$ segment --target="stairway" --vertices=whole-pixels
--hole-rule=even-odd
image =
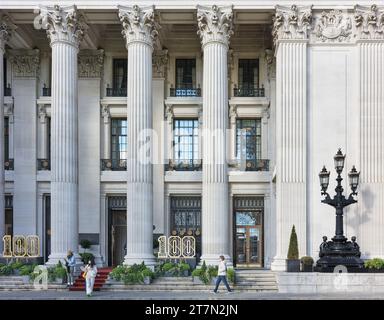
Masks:
[[[0,291],[8,291],[29,290],[34,290],[35,288],[33,284],[33,283],[25,281],[22,276],[0,276]],[[62,290],[65,289],[65,285],[59,284],[55,284],[49,283],[48,285],[48,289],[58,290]]]
[[[278,287],[275,275],[272,271],[268,270],[256,269],[240,269],[236,270],[235,279],[236,284],[235,288],[236,288],[240,291],[252,291],[273,292],[278,292]]]
[[[107,280],[109,274],[112,270],[112,268],[99,268],[98,271],[95,281],[94,287],[93,291],[100,291],[100,290],[103,286]],[[85,291],[85,280],[82,275],[83,273],[82,271],[81,273],[76,280],[75,279],[74,285],[69,288],[69,291]]]
[[[156,279],[149,285],[125,285],[121,282],[119,282],[108,280],[101,290],[106,291],[117,291],[132,290],[155,291],[212,291],[214,287],[214,284],[207,285],[194,283],[192,277],[161,277]],[[274,273],[268,270],[236,270],[236,283],[233,287],[234,291],[249,292],[277,292],[278,289]],[[226,290],[224,284],[220,283],[219,291]]]

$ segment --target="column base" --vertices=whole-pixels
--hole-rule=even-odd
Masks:
[[[152,267],[158,264],[157,263],[155,256],[150,254],[132,254],[130,255],[126,255],[124,258],[124,260],[123,265],[132,266],[130,265],[136,264],[140,264],[144,262],[145,265],[149,267]]]
[[[232,267],[233,266],[233,262],[231,257],[229,255],[225,254],[207,254],[201,256],[199,266],[201,266],[205,260],[206,266],[211,265],[215,266],[219,264],[220,259],[220,255],[223,255],[225,258],[226,263],[228,267]]]
[[[271,264],[271,270],[274,271],[286,271],[286,259],[282,257],[274,257],[273,262]]]

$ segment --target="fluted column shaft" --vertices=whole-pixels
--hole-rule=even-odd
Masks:
[[[128,51],[127,98],[127,224],[127,253],[124,260],[124,264],[130,265],[143,262],[147,265],[152,265],[156,264],[153,252],[153,172],[151,159],[152,155],[152,143],[150,133],[152,126],[152,62],[153,42],[156,35],[154,16],[154,7],[125,7],[119,6],[119,14],[120,20],[123,24],[123,34],[126,40],[126,47]]]
[[[3,243],[2,239],[5,234],[5,207],[4,184],[4,139],[0,139],[0,257],[3,253]],[[0,133],[4,132],[4,76],[3,78],[4,70],[4,55],[5,39],[0,38],[0,97]]]
[[[76,46],[61,42],[52,43],[52,85],[51,138],[52,142],[51,153],[51,228],[52,235],[50,260],[58,257],[64,257],[69,249],[77,251],[78,241],[78,145],[77,106],[77,57],[78,49]]]
[[[204,45],[204,57],[203,120],[204,128],[203,163],[202,206],[202,255],[201,259],[206,261],[207,264],[217,264],[219,255],[223,255],[230,261],[229,248],[230,237],[229,232],[228,182],[226,155],[227,153],[225,135],[228,123],[227,61],[227,46],[219,42],[212,42]]]
[[[152,203],[153,199],[152,172],[152,166],[151,162],[145,163],[145,154],[141,153],[146,149],[144,146],[146,134],[143,133],[152,127],[152,47],[147,44],[140,42],[134,42],[129,44],[128,49],[128,63],[127,118],[128,127],[127,138],[128,149],[127,160],[127,254],[124,262],[128,264],[139,263],[144,260],[147,265],[153,262],[153,220]]]

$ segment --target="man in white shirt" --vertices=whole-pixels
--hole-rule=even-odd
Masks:
[[[213,292],[216,294],[217,293],[220,282],[223,281],[228,291],[228,293],[232,292],[232,291],[228,284],[226,277],[227,270],[227,266],[225,261],[225,257],[222,255],[221,254],[220,259],[218,266],[218,276],[216,282],[216,286]]]

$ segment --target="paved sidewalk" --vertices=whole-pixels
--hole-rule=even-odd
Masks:
[[[161,291],[157,292],[139,291],[108,291],[94,292],[93,297],[86,297],[85,292],[54,291],[0,291],[0,300],[191,300],[189,301],[198,300],[322,300],[327,299],[338,300],[342,300],[346,299],[351,300],[383,300],[384,296],[377,293],[356,293],[324,294],[303,294],[269,293],[237,293],[227,294],[223,290],[216,295],[208,292],[177,292]]]

